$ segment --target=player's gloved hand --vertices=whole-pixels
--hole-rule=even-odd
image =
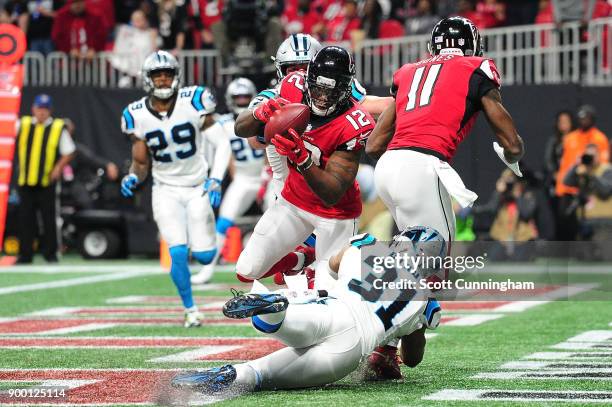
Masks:
[[[214,178],[208,178],[205,182],[203,187],[204,189],[204,193],[208,193],[210,203],[213,208],[218,208],[220,204],[221,200],[221,180]]]
[[[301,137],[294,129],[290,128],[288,131],[289,138],[277,134],[271,139],[271,143],[276,147],[277,152],[281,155],[285,156],[299,167],[307,163],[310,158],[308,150],[307,150]]]
[[[519,167],[519,163],[517,162],[512,164],[507,161],[504,154],[504,149],[498,142],[494,142],[493,145],[494,150],[502,161],[516,176],[521,177],[523,176],[521,171]]]
[[[121,182],[121,192],[124,197],[133,197],[133,191],[137,186],[139,182],[139,181],[138,177],[134,174],[129,174],[125,176],[124,176]]]
[[[275,111],[280,109],[283,106],[290,103],[289,101],[281,97],[269,99],[268,100],[258,105],[253,112],[253,117],[257,120],[266,123],[270,120],[270,118]]]

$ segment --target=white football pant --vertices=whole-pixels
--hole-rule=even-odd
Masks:
[[[155,182],[152,189],[152,204],[153,214],[162,238],[166,241],[169,247],[180,245],[188,245],[192,251],[207,251],[216,248],[215,223],[214,214],[207,195],[202,196],[203,190],[201,186],[190,187],[172,186]]]
[[[237,273],[247,278],[258,279],[262,276],[280,259],[308,238],[314,232],[316,236],[315,254],[317,261],[315,268],[315,289],[327,289],[331,287],[334,281],[329,272],[328,259],[345,246],[351,237],[357,232],[357,219],[335,219],[323,218],[298,208],[279,196],[275,203],[265,212],[256,225],[252,235],[240,256],[236,265]]]
[[[357,328],[355,321],[347,306],[338,299],[326,299],[325,303],[291,304],[287,309],[284,321],[278,331],[267,335],[273,337],[288,346],[264,357],[245,363],[259,374],[261,389],[286,389],[319,386],[340,380],[357,368],[362,357],[361,335]],[[237,365],[237,370],[241,370],[244,366]]]
[[[390,150],[385,152],[378,162],[375,168],[375,176],[376,190],[393,217],[400,231],[413,226],[428,226],[437,230],[447,242],[454,240],[455,232],[455,219],[450,196],[446,189],[440,180],[434,167],[431,163],[431,157],[425,154],[410,150]]]

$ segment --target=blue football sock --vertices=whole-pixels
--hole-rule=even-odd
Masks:
[[[188,257],[189,251],[186,245],[180,245],[169,248],[171,259],[171,267],[170,274],[181,298],[185,308],[191,308],[194,304],[192,293],[190,278],[190,273],[188,263]]]

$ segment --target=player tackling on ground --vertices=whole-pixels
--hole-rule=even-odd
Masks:
[[[454,155],[458,145],[471,130],[478,112],[483,110],[500,144],[495,143],[494,148],[502,160],[520,176],[518,161],[524,153],[523,143],[515,128],[511,117],[501,103],[499,74],[493,60],[482,57],[483,52],[480,34],[471,21],[461,17],[449,17],[438,22],[432,32],[430,47],[431,58],[405,65],[395,72],[391,92],[395,99],[383,113],[366,145],[366,153],[379,160],[375,169],[376,190],[388,208],[400,230],[415,225],[429,226],[439,231],[450,246],[455,234],[455,220],[451,204],[451,195],[462,207],[470,206],[478,196],[466,189],[459,176],[448,163]],[[424,331],[420,330],[411,338],[423,351],[425,342]]]
[[[390,292],[373,288],[371,282],[378,277],[386,281],[400,281],[382,276],[380,272],[370,274],[362,261],[361,249],[375,244],[376,239],[368,233],[352,237],[350,246],[335,254],[330,261],[330,267],[338,276],[337,284],[322,298],[286,297],[290,290],[274,293],[238,295],[224,305],[224,314],[231,318],[251,318],[255,329],[284,343],[287,347],[259,359],[245,363],[177,374],[172,381],[173,386],[211,393],[227,390],[245,391],[303,388],[325,385],[341,379],[356,369],[361,361],[377,346],[383,345],[392,338],[404,336],[424,327],[435,328],[439,322],[439,306],[437,301],[428,298],[429,292],[418,290],[397,290]],[[438,232],[430,228],[414,227],[406,230],[397,236],[389,247],[391,253],[405,253],[409,255],[438,256],[446,251],[446,243]],[[412,274],[408,272],[402,275],[402,279],[412,279],[416,282],[427,275],[425,270],[419,270]]]
[[[202,317],[193,300],[188,262],[190,248],[192,257],[202,264],[209,264],[216,255],[215,232],[215,221],[212,206],[218,206],[221,198],[221,183],[231,155],[230,144],[220,125],[211,116],[215,109],[215,101],[207,89],[197,86],[179,88],[181,79],[180,65],[172,55],[164,51],[157,51],[147,57],[143,65],[142,76],[145,90],[149,95],[132,103],[122,111],[122,131],[132,139],[132,162],[129,174],[124,177],[121,183],[121,191],[124,196],[131,197],[134,189],[146,179],[152,157],[152,173],[153,179],[152,202],[153,214],[162,238],[167,242],[171,258],[171,277],[178,290],[185,308],[185,327],[200,326]],[[205,141],[215,146],[214,164],[210,172],[203,151]]]

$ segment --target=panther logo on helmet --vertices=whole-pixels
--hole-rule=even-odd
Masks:
[[[277,71],[277,75],[279,80],[283,78],[287,73],[288,68],[295,65],[302,65],[306,66],[309,62],[322,47],[318,40],[310,35],[298,33],[290,36],[282,42],[278,49],[275,57],[272,57]]]
[[[176,57],[165,51],[156,51],[148,56],[143,63],[142,71],[143,89],[149,94],[160,99],[168,99],[176,94],[176,93],[180,87],[181,77],[181,69]],[[151,74],[158,71],[168,71],[172,72],[173,80],[170,87],[156,88]]]

